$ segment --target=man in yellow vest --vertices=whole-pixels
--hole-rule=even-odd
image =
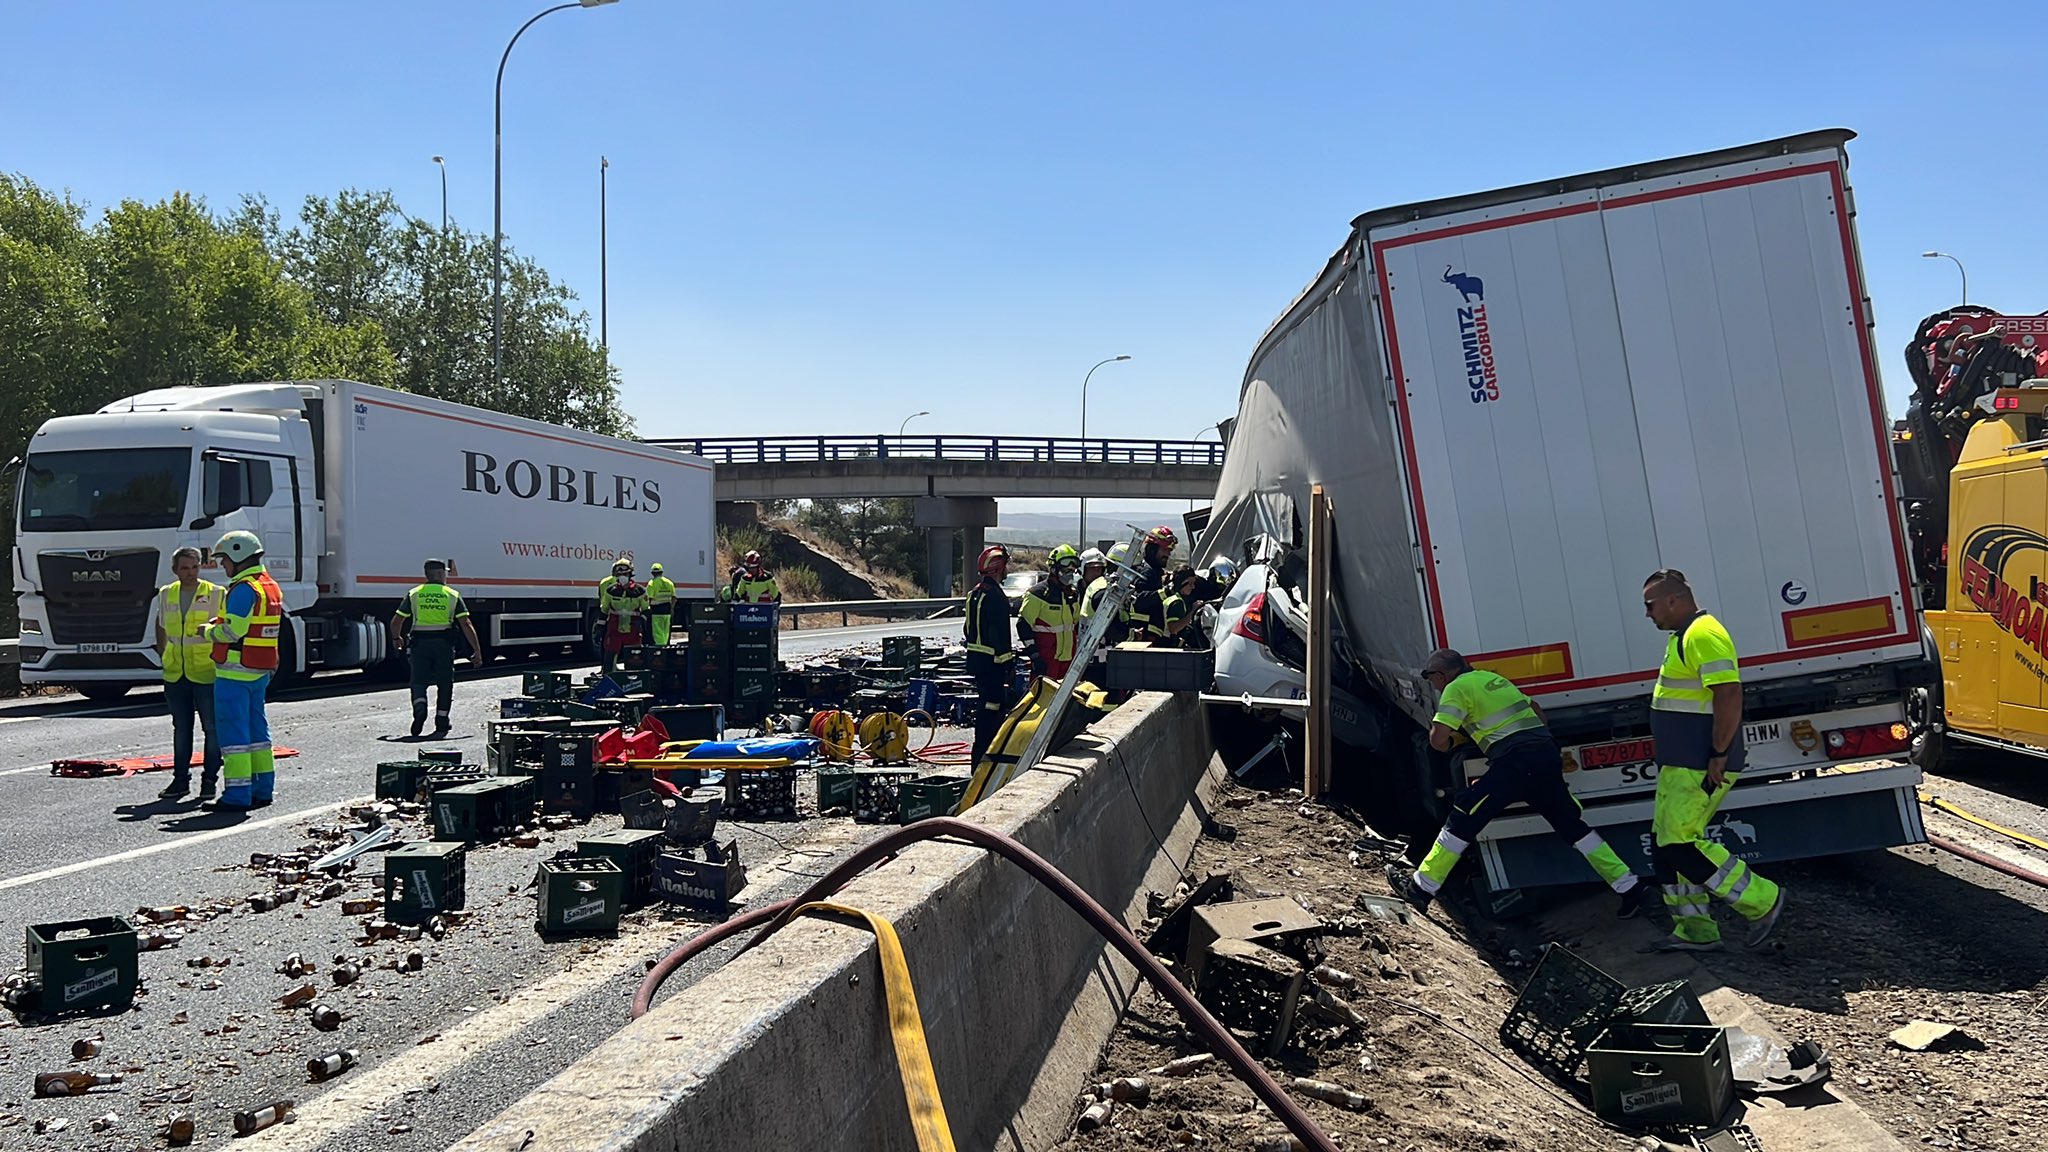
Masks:
[[[652,644],[665,647],[670,641],[673,611],[677,596],[677,589],[673,581],[665,576],[663,564],[656,562],[650,566],[650,578],[646,585],[646,592]]]
[[[274,765],[265,705],[266,688],[280,665],[279,650],[284,608],[283,593],[262,565],[263,545],[255,533],[234,530],[221,537],[213,552],[231,578],[220,614],[206,630],[216,667],[215,710],[220,724],[225,783],[220,798],[210,806],[224,811],[269,806],[274,796]]]
[[[1743,701],[1736,648],[1725,626],[1699,608],[1684,573],[1670,568],[1651,574],[1642,591],[1646,614],[1658,628],[1671,632],[1652,697],[1650,719],[1659,769],[1653,816],[1653,857],[1674,931],[1647,951],[1713,951],[1722,946],[1709,898],[1727,903],[1751,925],[1745,944],[1751,948],[1765,942],[1785,905],[1783,890],[1707,836],[1706,829],[1745,766],[1742,733]]]
[[[1622,901],[1617,915],[1625,919],[1638,915],[1649,888],[1583,819],[1578,803],[1564,780],[1561,754],[1539,706],[1502,675],[1473,668],[1460,652],[1442,648],[1430,655],[1419,674],[1441,694],[1428,736],[1433,749],[1448,752],[1460,731],[1468,735],[1487,759],[1487,773],[1453,799],[1451,813],[1419,867],[1410,873],[1399,864],[1388,865],[1388,877],[1396,892],[1418,909],[1426,909],[1442,888],[1457,863],[1486,825],[1515,803],[1526,803],[1579,852]]]
[[[1049,571],[1044,580],[1033,585],[1021,599],[1017,620],[1018,638],[1028,645],[1039,675],[1052,680],[1063,679],[1073,659],[1079,619],[1079,580],[1081,567],[1078,553],[1070,545],[1059,545],[1049,555]]]
[[[410,589],[390,620],[390,633],[399,652],[410,650],[410,690],[413,714],[410,735],[419,738],[427,716],[429,684],[436,689],[436,702],[432,740],[446,737],[450,729],[455,635],[458,628],[469,643],[472,655],[481,665],[482,647],[461,594],[445,584],[446,563],[432,558],[423,565],[424,582]]]
[[[206,629],[223,608],[223,588],[198,576],[204,557],[198,547],[179,547],[171,556],[171,570],[176,579],[159,590],[155,648],[161,658],[165,697],[173,723],[173,777],[158,796],[171,800],[182,799],[190,790],[195,717],[204,729],[203,766],[200,797],[211,798],[216,790],[222,766],[221,742],[215,716],[214,699],[215,668]]]

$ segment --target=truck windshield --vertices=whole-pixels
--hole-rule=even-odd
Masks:
[[[176,527],[180,522],[186,502],[192,455],[191,448],[152,448],[34,453],[27,458],[21,494],[19,527],[22,532],[79,532]]]

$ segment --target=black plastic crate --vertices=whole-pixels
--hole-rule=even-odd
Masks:
[[[623,873],[622,902],[627,910],[644,906],[651,898],[655,858],[665,846],[664,832],[657,830],[622,829],[586,837],[577,843],[577,855],[586,858],[606,858],[618,865]]]
[[[125,1009],[132,1006],[139,982],[137,937],[133,925],[120,917],[95,917],[29,925],[26,930],[26,958],[29,977],[40,990],[36,1009],[51,1015],[105,1008]]]
[[[517,697],[501,698],[499,706],[499,715],[501,719],[519,719],[538,714],[546,709],[547,704],[539,699],[523,696]]]
[[[1735,1099],[1732,1069],[1725,1031],[1717,1026],[1618,1023],[1602,1031],[1586,1050],[1588,1077],[1595,1113],[1608,1120],[1628,1124],[1677,1124],[1708,1126],[1717,1124]]]
[[[937,816],[950,816],[955,814],[969,784],[969,778],[953,776],[931,776],[909,781],[898,787],[898,820],[905,824]]]
[[[537,930],[544,935],[616,932],[622,907],[625,874],[613,860],[601,858],[566,857],[542,862],[539,866],[537,900]]]
[[[687,661],[694,664],[723,652],[731,643],[731,628],[723,623],[691,624],[687,633]]]
[[[660,706],[649,710],[648,716],[660,722],[672,741],[715,740],[722,738],[724,727],[723,708],[718,704]]]
[[[691,600],[685,602],[687,606],[684,616],[692,628],[699,625],[721,625],[729,623],[731,618],[731,607],[730,603],[714,600]]]
[[[732,675],[732,697],[735,702],[765,706],[772,704],[776,697],[776,672],[770,671],[735,671]]]
[[[727,818],[739,820],[793,820],[799,818],[796,791],[797,768],[791,767],[729,767],[724,774]]]
[[[650,670],[653,666],[653,647],[643,645],[623,648],[620,653],[620,663],[627,671],[641,671]]]
[[[916,769],[866,768],[855,771],[854,820],[860,823],[892,823],[898,819],[900,790],[903,785],[918,778],[920,771]]]
[[[477,782],[439,790],[432,800],[431,809],[436,841],[471,842],[507,836],[534,816],[534,784],[529,777],[492,777]]]
[[[732,900],[747,883],[746,871],[740,857],[737,841],[733,840],[721,844],[714,840],[703,844],[699,850],[663,852],[657,857],[654,874],[654,894],[662,900],[722,914],[727,911]]]
[[[595,775],[595,736],[568,733],[552,733],[540,740],[539,800],[545,812],[563,813],[587,819],[597,810],[597,789]]]
[[[449,842],[414,842],[384,854],[384,918],[392,923],[411,924],[423,923],[440,912],[462,909],[466,904],[466,853],[462,844]]]
[[[419,779],[419,788],[430,799],[444,789],[478,782],[491,778],[489,771],[480,765],[427,764]]]
[[[750,631],[775,630],[779,625],[779,605],[771,603],[733,603],[731,607],[731,620],[733,629]]]
[[[499,728],[494,734],[490,749],[490,766],[494,776],[531,776],[538,773],[543,763],[545,742],[553,735],[547,730],[529,727]]]
[[[1608,1025],[1627,989],[1623,984],[1555,942],[1547,945],[1532,975],[1498,1031],[1502,1044],[1563,1084],[1575,1087],[1587,1048]]]
[[[917,636],[893,636],[883,638],[881,642],[881,666],[896,670],[907,676],[915,676],[922,668],[922,638]]]
[[[595,806],[597,811],[605,813],[620,813],[624,796],[635,792],[652,789],[654,774],[651,769],[626,767],[617,765],[600,765],[595,774]]]
[[[1202,692],[1209,689],[1214,680],[1214,653],[1210,650],[1159,648],[1132,643],[1115,646],[1107,654],[1103,688],[1114,691]]]
[[[522,694],[528,697],[541,700],[563,700],[569,697],[571,689],[571,678],[567,673],[555,672],[527,672],[522,675]]]
[[[426,763],[448,765],[460,765],[464,763],[463,751],[459,749],[433,749],[421,751],[418,755],[419,760]]]
[[[375,796],[379,799],[413,800],[419,792],[422,779],[432,766],[426,762],[417,760],[381,762],[376,767],[376,779]]]

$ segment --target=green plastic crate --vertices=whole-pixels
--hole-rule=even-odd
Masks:
[[[378,763],[376,767],[376,781],[375,796],[379,799],[412,800],[418,793],[422,777],[434,766],[428,762],[417,760]]]
[[[610,859],[573,857],[542,862],[539,868],[537,930],[544,935],[616,932],[622,908],[625,873]]]
[[[820,813],[833,808],[852,809],[855,805],[857,782],[855,771],[849,766],[820,768],[817,774],[817,800]]]
[[[905,824],[937,816],[955,815],[970,781],[967,777],[945,776],[932,776],[903,783],[898,789],[898,819]]]
[[[1585,1050],[1595,1113],[1609,1120],[1637,1125],[1660,1124],[1715,1125],[1734,1100],[1732,1069],[1725,1033],[1719,1026],[1634,1023],[1613,1024]]]
[[[53,1014],[112,1007],[124,1009],[132,1005],[138,987],[137,938],[133,926],[120,917],[96,917],[29,925],[26,930],[27,969],[32,981],[41,987],[38,1006],[42,1012]]]
[[[408,924],[424,923],[440,912],[461,909],[466,905],[466,853],[462,843],[438,842],[412,842],[384,855],[384,918],[393,923]]]

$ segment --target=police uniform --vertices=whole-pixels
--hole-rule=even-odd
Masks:
[[[1433,722],[1468,734],[1488,760],[1488,772],[1453,799],[1453,809],[1412,880],[1415,890],[1433,897],[1448,879],[1454,867],[1486,824],[1517,802],[1526,803],[1578,851],[1614,892],[1627,894],[1641,882],[1598,833],[1584,823],[1579,804],[1564,780],[1560,749],[1529,698],[1503,676],[1477,668],[1464,672],[1444,686]]]
[[[433,735],[437,738],[446,735],[450,725],[457,623],[470,615],[461,593],[441,582],[428,581],[409,589],[395,615],[409,622],[407,630],[414,735],[418,735],[427,717],[429,685],[436,689]]]
[[[1653,816],[1654,859],[1674,929],[1674,943],[1715,947],[1721,938],[1707,899],[1726,902],[1748,921],[1762,921],[1778,904],[1781,889],[1706,835],[1706,829],[1745,765],[1743,741],[1739,726],[1727,750],[1722,786],[1708,790],[1707,767],[1713,756],[1713,687],[1740,683],[1738,657],[1731,635],[1713,615],[1701,612],[1670,637],[1652,696],[1651,723],[1659,769]]]

